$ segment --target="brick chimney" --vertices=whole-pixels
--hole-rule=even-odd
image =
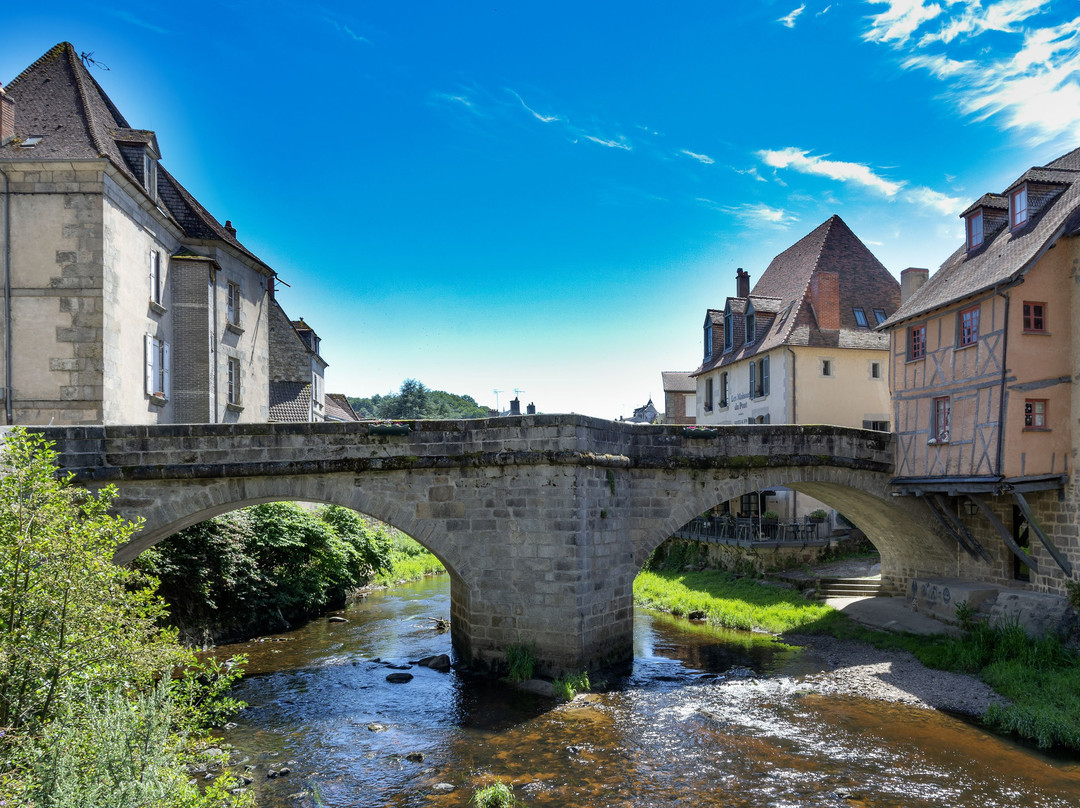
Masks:
[[[839,279],[839,273],[830,271],[820,271],[815,273],[810,283],[811,301],[818,326],[822,330],[840,330]]]
[[[522,415],[521,414],[519,397],[515,397],[510,403],[510,414],[516,416]]]
[[[230,235],[234,240],[236,237],[237,231],[235,227],[234,228],[230,219],[225,222],[224,228]]]
[[[536,407],[534,403],[527,404],[527,415],[536,415]]]
[[[927,281],[929,274],[929,269],[910,267],[902,270],[900,282],[901,286],[901,306]]]
[[[736,278],[737,287],[736,288],[736,297],[741,298],[748,298],[750,294],[750,277],[749,273],[745,272],[743,268],[738,268]]]
[[[0,84],[0,145],[6,144],[15,136],[15,103]]]

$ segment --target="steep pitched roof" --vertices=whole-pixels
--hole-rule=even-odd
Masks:
[[[42,136],[32,150],[22,149],[16,140],[0,147],[0,159],[64,160],[107,159],[138,188],[143,186],[142,180],[125,157],[119,144],[146,144],[158,151],[155,133],[133,128],[84,65],[71,43],[63,42],[53,47],[4,87],[15,104],[15,128],[20,141],[29,136]],[[229,232],[170,174],[158,165],[158,201],[188,238],[222,240],[258,263],[268,275],[273,272]]]
[[[269,388],[269,420],[273,422],[305,422],[309,420],[311,404],[311,382],[279,381],[271,381]]]
[[[662,376],[663,388],[665,392],[696,392],[696,383],[689,373],[685,372],[672,372],[662,372]]]
[[[347,398],[344,394],[334,394],[328,393],[324,395],[325,418],[329,421],[360,421],[359,417],[353,409]]]
[[[899,283],[838,215],[834,215],[775,257],[751,291],[749,299],[758,315],[755,324],[756,336],[752,344],[746,346],[739,331],[741,318],[736,318],[735,349],[717,356],[694,371],[696,375],[784,345],[848,348],[887,348],[887,338],[857,324],[853,308],[860,307],[867,318],[873,318],[873,308],[883,309],[889,315],[899,306]],[[839,282],[840,330],[825,331],[820,328],[812,306],[811,281],[818,272],[835,272]],[[746,311],[746,299],[728,298],[728,305],[736,313]]]
[[[1031,168],[1008,187],[1012,188],[1022,181],[1044,186],[1048,192],[1037,197],[1040,207],[1031,210],[1027,224],[1014,231],[1005,226],[991,236],[977,249],[969,252],[963,244],[941,266],[881,327],[887,328],[924,315],[933,310],[1012,282],[1022,275],[1062,236],[1080,234],[1080,148],[1052,161],[1047,166]]]

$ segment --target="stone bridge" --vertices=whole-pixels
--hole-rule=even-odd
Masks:
[[[690,430],[676,426],[641,426],[570,415],[542,415],[470,421],[417,421],[394,427],[357,423],[57,427],[36,429],[56,443],[63,463],[79,484],[93,488],[112,483],[120,492],[115,506],[124,517],[144,520],[144,528],[116,556],[121,563],[186,526],[247,505],[288,499],[341,505],[384,521],[418,540],[444,563],[451,581],[453,643],[460,657],[493,663],[514,642],[534,642],[544,672],[554,672],[626,662],[632,657],[632,581],[650,554],[682,524],[720,502],[761,489],[785,485],[835,507],[863,530],[882,554],[883,581],[901,592],[913,575],[946,571],[955,561],[955,545],[927,527],[933,521],[918,500],[889,496],[894,450],[890,434],[834,427],[761,425]]]

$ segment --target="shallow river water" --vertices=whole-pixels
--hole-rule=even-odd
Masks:
[[[849,697],[817,696],[799,688],[799,676],[823,669],[813,655],[752,635],[718,632],[639,610],[635,625],[635,660],[632,674],[564,705],[493,682],[413,666],[408,684],[388,684],[391,666],[450,651],[450,634],[437,632],[429,618],[449,617],[449,585],[443,577],[372,594],[344,612],[347,624],[316,620],[301,629],[258,642],[220,647],[219,653],[248,653],[251,662],[237,695],[251,704],[223,736],[247,761],[260,806],[395,806],[466,807],[476,788],[499,778],[514,785],[515,796],[527,806],[650,808],[654,806],[873,806],[877,808],[1063,808],[1080,805],[1080,760],[1047,757],[940,712]],[[267,777],[286,766],[287,776]]]

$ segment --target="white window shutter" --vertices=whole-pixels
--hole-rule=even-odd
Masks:
[[[761,361],[762,389],[763,395],[769,395],[769,381],[770,377],[769,366],[769,357],[764,357]]]
[[[171,369],[170,344],[166,341],[162,341],[162,391],[168,399],[171,395]]]
[[[148,395],[152,395],[155,391],[154,386],[155,380],[154,371],[156,348],[155,343],[156,341],[153,336],[147,334],[144,336],[145,358],[145,371],[144,375],[145,387],[145,391]]]

